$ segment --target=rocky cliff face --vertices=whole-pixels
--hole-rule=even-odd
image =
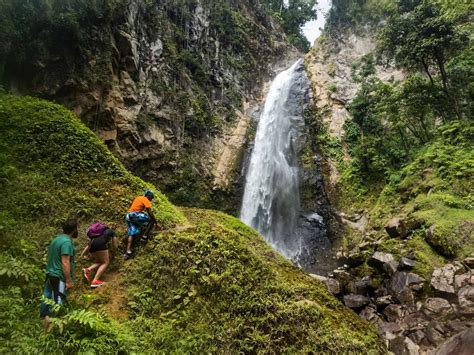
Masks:
[[[178,7],[175,1],[153,2],[133,0],[120,2],[116,8],[104,7],[94,8],[86,19],[78,17],[79,26],[78,35],[67,38],[67,43],[49,50],[47,55],[36,54],[21,69],[7,63],[5,82],[13,91],[37,95],[60,102],[73,109],[107,144],[126,166],[147,180],[156,183],[177,202],[198,204],[231,211],[238,207],[236,189],[233,185],[250,119],[247,110],[258,104],[266,81],[273,76],[272,66],[298,54],[287,44],[285,36],[259,2],[235,1],[218,1],[214,4],[200,0],[180,2]],[[18,73],[20,69],[31,74],[23,76]]]
[[[320,37],[306,57],[306,67],[311,81],[315,102],[315,106],[323,123],[327,125],[328,131],[331,136],[344,141],[344,123],[350,116],[347,107],[355,97],[360,86],[354,75],[354,70],[364,59],[373,54],[376,44],[373,26],[357,29],[346,29],[337,37]],[[375,65],[376,76],[383,81],[401,81],[404,77],[404,73],[391,66]],[[338,193],[333,190],[339,174],[334,161],[327,156],[325,163],[328,174],[327,185],[332,196]]]
[[[320,38],[306,58],[306,66],[313,90],[315,106],[310,125],[316,126],[317,134],[330,142],[317,142],[326,149],[321,154],[325,180],[335,224],[333,232],[340,243],[340,249],[333,254],[341,266],[324,276],[312,275],[324,281],[331,292],[363,318],[377,326],[386,343],[388,349],[395,354],[433,354],[472,353],[474,330],[472,319],[474,280],[472,274],[472,257],[460,257],[469,253],[469,241],[459,249],[464,251],[458,255],[456,260],[444,258],[434,250],[435,243],[429,241],[434,232],[443,222],[443,213],[437,211],[432,222],[406,216],[420,207],[407,207],[416,197],[420,199],[429,197],[432,191],[421,192],[410,199],[397,199],[392,211],[385,206],[388,200],[376,200],[378,207],[358,210],[341,202],[346,192],[341,189],[339,168],[345,173],[344,168],[349,165],[351,155],[345,144],[344,122],[351,118],[348,108],[360,86],[354,71],[363,62],[368,60],[375,49],[374,27],[360,27],[356,28],[345,27],[329,36]],[[383,67],[374,63],[376,76],[382,81],[404,81],[404,74],[390,66]],[[465,213],[458,224],[470,232],[464,232],[460,227],[453,237],[454,240],[472,240],[472,217]],[[415,164],[410,176],[416,186],[421,186],[433,169],[428,161],[429,168],[420,169]],[[392,197],[403,192],[402,188],[391,188]],[[445,147],[449,145],[449,141],[444,141],[436,146]],[[455,221],[451,221],[454,229],[458,228]],[[360,201],[366,197],[361,192]]]

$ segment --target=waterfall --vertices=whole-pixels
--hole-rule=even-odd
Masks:
[[[301,251],[301,241],[294,233],[297,226],[300,213],[300,199],[298,181],[298,159],[297,152],[298,142],[304,123],[302,115],[301,93],[303,89],[299,84],[301,76],[305,75],[303,62],[301,58],[289,68],[279,74],[273,81],[265,103],[264,109],[259,120],[255,141],[247,173],[241,212],[241,220],[248,225],[259,231],[276,250],[288,258],[295,259]]]

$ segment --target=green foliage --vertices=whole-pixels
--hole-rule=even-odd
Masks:
[[[272,13],[273,17],[280,23],[288,37],[290,42],[298,48],[306,52],[310,49],[310,44],[302,32],[301,28],[307,21],[315,20],[317,15],[316,10],[316,0],[289,0],[287,5],[281,0],[262,0],[263,3],[266,4]]]
[[[385,17],[392,5],[393,0],[332,0],[330,9],[327,16],[324,32],[329,35],[337,37],[338,33],[348,28],[355,30],[367,24],[375,24]]]
[[[398,1],[391,12],[386,25],[380,32],[379,51],[394,59],[397,65],[410,72],[420,71],[425,73],[434,87],[439,82],[446,101],[449,105],[448,109],[454,111],[460,119],[463,114],[458,98],[451,88],[451,80],[446,69],[447,62],[469,47],[469,31],[464,28],[462,24],[469,21],[469,17],[464,14],[453,17],[444,12],[439,3],[430,0]]]
[[[289,262],[271,250],[265,242],[253,230],[234,218],[219,212],[188,209],[185,211],[189,221],[196,225],[185,230],[162,234],[154,243],[147,246],[148,257],[132,265],[127,271],[127,282],[130,286],[141,285],[132,289],[131,299],[128,304],[132,311],[131,321],[138,334],[150,334],[147,340],[151,349],[166,352],[217,352],[224,348],[231,352],[238,351],[249,351],[304,352],[309,350],[324,352],[330,349],[340,351],[356,351],[362,347],[378,349],[376,335],[367,331],[357,318],[337,301],[327,294],[324,286],[293,267]]]

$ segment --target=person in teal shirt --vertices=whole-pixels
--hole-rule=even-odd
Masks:
[[[56,304],[60,305],[65,301],[67,290],[73,287],[74,255],[74,248],[73,239],[77,238],[78,234],[78,226],[77,222],[73,220],[68,220],[63,225],[63,233],[55,237],[49,246],[48,251],[48,258],[46,270],[46,280],[43,294],[45,298],[50,300]],[[45,327],[49,323],[48,316],[54,313],[51,308],[51,305],[43,301],[40,307],[40,316],[45,318]]]

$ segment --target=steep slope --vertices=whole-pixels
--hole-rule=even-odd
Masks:
[[[118,253],[108,274],[109,284],[94,292],[86,290],[76,274],[76,285],[67,314],[56,319],[50,332],[42,331],[37,313],[46,245],[63,218],[78,217],[83,227],[97,218],[116,225],[120,236],[125,236],[123,214],[132,197],[146,188],[154,188],[127,172],[100,141],[69,111],[58,105],[32,98],[0,95],[0,104],[2,215],[0,232],[3,248],[0,257],[0,338],[0,352],[34,353],[47,350],[68,353],[80,351],[110,352],[218,352],[222,351],[267,352],[302,351],[331,352],[364,351],[373,350],[383,353],[383,347],[374,329],[329,294],[321,283],[307,275],[270,249],[260,236],[237,220],[222,213],[204,210],[178,210],[159,193],[155,210],[163,231],[139,251],[139,257],[124,265]],[[86,236],[81,232],[79,243],[85,243]],[[78,260],[77,274],[85,261]]]
[[[270,15],[264,1],[222,0],[210,2],[199,0],[162,1],[126,0],[108,1],[80,1],[51,2],[40,1],[23,5],[15,1],[5,1],[1,6],[0,25],[3,31],[0,41],[5,52],[0,62],[0,85],[17,93],[39,96],[58,102],[72,109],[108,146],[127,168],[148,181],[159,184],[172,199],[181,203],[210,206],[233,210],[238,169],[249,120],[246,109],[260,99],[263,84],[273,75],[273,64],[286,63],[287,58],[298,56],[297,51],[289,45],[283,31]],[[227,144],[228,135],[241,137],[232,144]],[[228,161],[219,159],[223,153]],[[223,163],[230,167],[222,170]]]

